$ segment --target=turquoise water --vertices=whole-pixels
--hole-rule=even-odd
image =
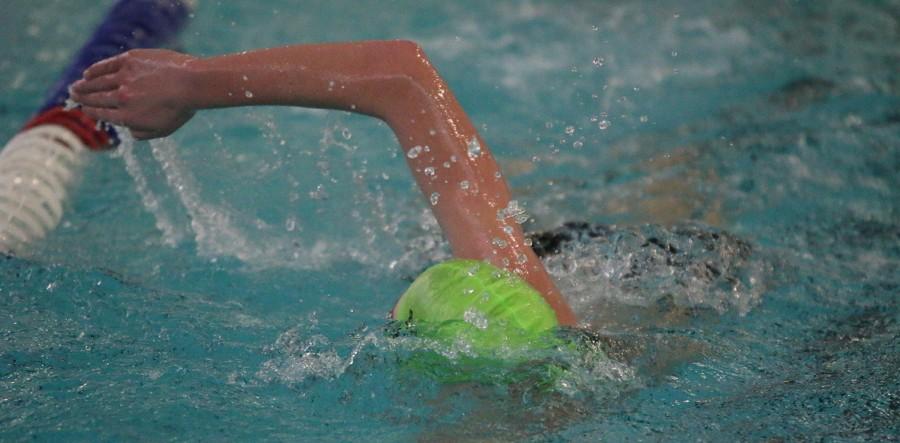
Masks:
[[[831,1],[499,2],[227,2],[203,1],[183,40],[184,50],[206,55],[298,42],[407,37],[420,42],[481,130],[531,219],[525,228],[541,232],[575,220],[614,226],[599,236],[572,241],[546,263],[582,319],[598,333],[610,359],[574,362],[570,375],[551,389],[520,385],[443,385],[404,367],[404,358],[422,343],[381,333],[388,309],[416,274],[449,253],[411,180],[389,130],[375,121],[342,113],[274,108],[204,111],[170,140],[138,144],[92,157],[58,231],[19,257],[0,258],[0,440],[178,440],[449,441],[464,439],[557,441],[892,440],[900,433],[899,324],[900,202],[900,3]],[[15,2],[2,20],[0,134],[7,140],[42,101],[43,93],[103,12],[91,1]]]

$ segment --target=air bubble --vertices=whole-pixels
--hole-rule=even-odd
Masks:
[[[246,98],[251,98],[253,97],[253,93],[251,91],[247,90],[246,90],[244,94]]]
[[[460,187],[462,190],[466,190],[469,189],[470,185],[469,181],[465,180],[464,180],[460,182]]]
[[[609,128],[610,124],[611,124],[609,120],[603,119],[605,120],[600,120],[598,123],[598,128],[601,130],[605,130]]]
[[[430,195],[430,199],[429,199],[432,206],[433,206],[437,205],[440,197],[440,195],[438,192],[434,192]]]
[[[430,167],[426,167],[424,170],[425,175],[431,177],[435,176],[435,169],[436,168],[428,166]]]

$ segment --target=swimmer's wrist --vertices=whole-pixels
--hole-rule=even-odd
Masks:
[[[209,72],[204,66],[201,58],[194,58],[184,63],[183,68],[183,86],[182,105],[192,111],[203,109],[208,107],[208,100],[204,100],[204,96],[208,94],[208,89],[210,85]]]

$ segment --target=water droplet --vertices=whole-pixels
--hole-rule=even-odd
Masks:
[[[343,128],[341,132],[344,139],[348,140],[352,138],[352,134],[349,128]]]
[[[285,220],[285,229],[289,232],[291,232],[295,230],[297,226],[297,221],[294,217],[290,217]]]
[[[581,149],[583,147],[583,143],[581,140],[577,140],[572,143],[573,148],[577,149]]]
[[[422,147],[417,145],[411,148],[410,149],[407,153],[407,157],[411,159],[413,159],[417,158],[422,151]]]
[[[648,122],[649,119],[647,115],[642,115],[639,117],[639,121],[642,123],[644,123]]]
[[[502,177],[502,173],[500,171],[496,171],[494,175],[496,179],[500,179]]]
[[[324,185],[319,184],[314,191],[309,191],[309,197],[315,200],[324,200],[328,198],[328,194],[325,189]]]
[[[567,135],[571,135],[574,134],[575,130],[575,127],[573,126],[568,126],[565,128],[565,132]]]
[[[678,54],[677,50],[673,50],[672,52],[671,50],[671,56],[673,57],[677,57],[678,55]]]
[[[597,67],[601,67],[604,66],[604,62],[605,62],[604,58],[600,57],[596,57],[592,59],[592,64]]]
[[[473,160],[481,156],[482,150],[481,152],[481,147],[479,142],[476,137],[472,137],[469,141],[467,147],[467,153],[469,158]]]
[[[467,323],[471,324],[477,328],[482,330],[486,329],[489,325],[489,321],[485,314],[481,312],[471,308],[464,312],[463,318]]]
[[[435,176],[435,168],[429,166],[424,169],[424,172],[426,176],[430,176],[431,177]]]
[[[444,168],[450,168],[450,162],[446,161],[444,162],[442,163],[444,164],[442,164]]]
[[[430,129],[429,131],[429,135],[433,136],[436,135],[436,131],[434,129]]]
[[[513,229],[511,226],[507,225],[502,228],[502,229],[506,234],[511,235],[513,234]]]
[[[516,260],[517,264],[523,264],[527,262],[528,260],[527,256],[523,253],[517,253],[516,256]]]
[[[246,90],[244,94],[246,98],[251,98],[253,97],[253,93],[251,91],[247,90]]]
[[[242,76],[243,81],[248,81],[248,77],[245,75]]]
[[[600,29],[598,25],[592,25],[591,30],[597,32],[595,31],[599,31],[599,29]]]
[[[439,200],[440,196],[441,195],[437,192],[433,192],[430,196],[430,202],[432,206],[438,205],[437,204]]]
[[[464,180],[459,183],[461,189],[465,190],[469,189],[470,185],[469,181],[465,180]]]
[[[610,121],[605,119],[598,122],[598,127],[600,130],[604,130],[608,129],[610,125]]]
[[[504,240],[500,238],[493,238],[492,240],[492,244],[502,249],[507,247],[508,243]]]
[[[523,241],[523,243],[527,246],[531,247],[533,243],[532,239],[530,237],[526,237]]]

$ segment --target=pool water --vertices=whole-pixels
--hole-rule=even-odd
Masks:
[[[570,221],[592,224],[570,229],[545,263],[609,359],[550,355],[571,367],[554,385],[441,383],[405,365],[410,355],[429,343],[384,333],[387,312],[412,279],[427,266],[450,255],[407,170],[390,130],[378,121],[338,112],[266,107],[203,112],[169,140],[123,144],[117,151],[94,155],[71,199],[63,223],[51,236],[15,257],[0,257],[0,440],[74,440],[551,441],[896,440],[900,431],[900,270],[900,4],[896,1],[628,1],[288,2],[201,2],[181,45],[192,54],[210,55],[289,43],[405,37],[419,41],[479,127],[528,215],[526,230],[547,233]],[[0,134],[8,140],[42,101],[44,92],[111,1],[12,1],[2,22]]]

